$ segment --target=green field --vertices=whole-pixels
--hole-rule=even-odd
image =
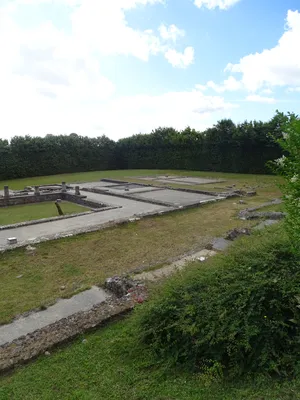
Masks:
[[[164,175],[178,175],[196,177],[209,177],[218,179],[224,179],[227,181],[223,183],[204,185],[196,185],[197,187],[214,189],[214,186],[223,187],[232,184],[240,184],[241,186],[245,184],[254,185],[263,185],[265,188],[267,184],[274,188],[274,182],[278,180],[278,177],[270,175],[257,175],[241,174],[214,172],[193,171],[179,170],[115,170],[111,171],[96,171],[77,173],[35,177],[4,181],[0,181],[0,188],[7,184],[11,189],[18,190],[22,189],[26,186],[32,186],[36,185],[60,183],[64,181],[68,183],[95,181],[106,178],[137,181],[137,177],[141,176]],[[180,185],[172,185],[175,187],[180,187]],[[141,179],[142,184],[146,182]],[[183,187],[187,187],[185,184]]]
[[[95,284],[102,284],[107,277],[137,269],[165,264],[189,252],[203,249],[214,237],[222,236],[230,229],[252,225],[257,222],[237,220],[237,214],[241,209],[258,205],[280,195],[275,176],[266,176],[222,174],[195,173],[184,171],[185,175],[222,177],[226,179],[225,186],[230,182],[238,187],[257,185],[258,196],[246,198],[247,205],[240,205],[236,199],[230,199],[201,207],[173,213],[165,216],[146,219],[127,225],[69,238],[39,244],[34,258],[20,248],[0,255],[1,271],[3,277],[0,281],[0,322],[6,322],[24,312],[51,304],[62,295],[60,287],[65,285],[64,296],[68,297]],[[133,171],[113,171],[118,178],[132,176]],[[134,171],[136,175],[154,175],[158,171]],[[96,179],[96,176],[87,178],[85,173],[81,179]],[[78,174],[70,176],[70,180],[78,179]],[[100,176],[108,176],[108,173],[96,173]],[[48,182],[53,182],[54,178],[50,177]],[[22,274],[22,279],[15,278]],[[159,171],[164,174],[169,171]],[[177,170],[172,174],[178,174]],[[17,299],[14,293],[18,293]]]
[[[28,254],[22,248],[0,254],[0,323],[5,323],[22,313],[52,304],[58,297],[68,297],[93,285],[103,283],[105,278],[135,269],[159,267],[189,252],[203,249],[213,237],[222,236],[231,228],[252,226],[258,221],[242,221],[237,218],[238,211],[246,207],[254,207],[281,195],[277,185],[279,180],[274,176],[243,175],[184,171],[136,171],[109,171],[33,178],[0,183],[9,185],[12,189],[20,189],[27,185],[61,182],[95,181],[104,178],[131,180],[136,176],[161,174],[212,177],[227,179],[223,184],[198,185],[197,188],[214,190],[214,186],[221,188],[235,184],[237,188],[254,187],[259,195],[245,199],[246,205],[239,204],[237,199],[230,199],[201,207],[138,221],[133,223],[96,232],[39,244],[34,255]],[[69,399],[92,400],[104,399],[113,400],[230,400],[234,399],[271,400],[299,399],[300,380],[282,382],[259,376],[243,381],[226,383],[204,376],[171,370],[166,366],[158,366],[145,351],[136,351],[131,316],[122,321],[115,322],[92,333],[82,336],[74,342],[52,351],[50,357],[42,356],[28,365],[19,368],[9,375],[0,378],[0,400],[16,399],[41,400]],[[62,294],[60,289],[62,285],[66,287]],[[82,338],[88,339],[83,343]]]
[[[27,221],[38,220],[44,218],[56,217],[59,216],[57,209],[54,202],[43,202],[39,203],[13,206],[0,208],[0,225],[5,225],[17,223]],[[62,201],[60,204],[63,211],[65,215],[79,213],[89,211],[89,209],[85,207],[66,201]]]

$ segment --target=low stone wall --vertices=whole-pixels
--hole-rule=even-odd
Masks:
[[[64,192],[59,191],[55,192],[49,193],[44,194],[34,195],[33,194],[21,196],[10,196],[9,198],[1,197],[0,200],[0,208],[3,207],[19,205],[32,204],[43,202],[55,201],[58,199],[60,199],[71,202],[90,208],[101,208],[108,207],[109,205],[102,203],[95,202],[86,200],[86,196],[79,196],[69,192]]]
[[[54,201],[62,197],[63,194],[60,192],[53,192],[55,193],[50,193],[37,195],[33,195],[15,196],[10,196],[9,198],[1,197],[0,200],[0,207],[12,206],[17,205],[22,205],[36,203],[51,201]]]
[[[101,324],[116,316],[129,311],[133,308],[135,303],[133,299],[124,297],[120,299],[113,296],[106,301],[95,306],[91,309],[87,311],[74,314],[68,318],[65,318],[44,328],[22,337],[10,343],[0,346],[0,371],[9,370],[18,364],[23,363],[45,352],[55,346],[73,338],[80,334]]]
[[[100,203],[87,200],[86,201],[86,196],[79,196],[72,193],[66,192],[67,193],[62,193],[62,199],[67,201],[72,202],[86,207],[93,208],[97,208],[95,209],[109,207],[109,205],[104,203]]]
[[[146,286],[138,281],[129,280],[125,276],[121,277],[115,277],[107,279],[105,286],[110,296],[103,302],[91,306],[89,310],[77,312],[33,332],[0,346],[0,371],[8,370],[37,356],[46,352],[54,346],[61,344],[73,338],[114,318],[132,310],[136,303],[142,303],[148,298],[148,292]]]

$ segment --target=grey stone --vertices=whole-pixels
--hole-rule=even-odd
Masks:
[[[247,197],[252,197],[257,195],[257,192],[255,191],[250,191],[246,192],[246,194]]]
[[[264,220],[266,221],[262,221],[262,222],[253,228],[256,230],[260,230],[265,228],[266,227],[270,226],[279,222],[279,220]]]
[[[30,245],[29,244],[26,248],[26,251],[31,253],[36,251],[36,247],[34,247]]]
[[[240,236],[245,235],[249,235],[251,234],[251,230],[248,228],[235,228],[232,230],[228,231],[225,237],[226,240],[230,240],[232,241],[239,237]]]
[[[66,182],[62,182],[62,192],[67,192],[67,189]]]
[[[80,187],[79,186],[75,186],[75,195],[80,195]]]
[[[41,195],[40,194],[39,186],[35,186],[34,189],[34,194],[37,196]]]
[[[285,213],[279,212],[248,212],[248,213],[244,215],[245,219],[251,220],[252,219],[256,219],[265,218],[271,220],[279,220],[284,218],[285,217]]]
[[[227,249],[232,243],[232,241],[227,240],[223,238],[215,238],[212,243],[212,248],[213,250],[222,251]]]
[[[112,293],[118,297],[122,297],[126,295],[127,294],[129,289],[133,288],[135,284],[135,282],[125,277],[121,277],[115,276],[117,277],[112,277],[107,279],[105,282],[105,288],[112,292]]]
[[[4,186],[4,196],[5,198],[9,198],[9,186]]]
[[[17,242],[17,238],[15,237],[9,237],[11,238],[7,238],[7,243],[10,245],[16,244]]]

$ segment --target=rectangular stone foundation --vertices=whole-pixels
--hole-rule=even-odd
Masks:
[[[86,207],[93,208],[102,208],[107,207],[107,205],[85,200],[85,196],[79,196],[71,193],[65,192],[66,193],[58,192],[43,194],[36,195],[16,196],[11,196],[8,198],[0,198],[0,208],[3,207],[19,205],[33,204],[37,203],[55,201],[58,199],[60,199],[78,204]]]

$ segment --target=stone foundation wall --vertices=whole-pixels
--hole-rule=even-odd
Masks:
[[[99,203],[87,200],[86,200],[85,196],[80,196],[70,193],[67,192],[62,194],[62,199],[67,201],[75,203],[86,207],[93,208],[102,208],[110,206],[108,205],[103,203]]]
[[[9,370],[18,364],[23,363],[41,354],[55,346],[73,338],[80,334],[101,324],[116,316],[129,311],[134,307],[134,300],[124,297],[120,299],[112,297],[105,302],[95,306],[91,310],[77,313],[67,318],[62,319],[44,328],[22,337],[21,338],[0,347],[0,371]]]
[[[54,193],[42,194],[38,195],[34,195],[14,196],[10,196],[9,198],[5,198],[5,197],[0,198],[0,207],[12,206],[17,205],[22,205],[36,203],[51,201],[54,201],[60,198],[62,198],[62,193],[60,192],[56,192]]]
[[[108,206],[108,205],[86,200],[84,196],[79,196],[69,192],[63,193],[59,191],[45,194],[33,195],[33,194],[21,196],[10,196],[9,198],[1,197],[0,200],[0,208],[3,207],[19,205],[32,204],[43,202],[55,201],[58,199],[66,200],[89,208],[103,208]]]

